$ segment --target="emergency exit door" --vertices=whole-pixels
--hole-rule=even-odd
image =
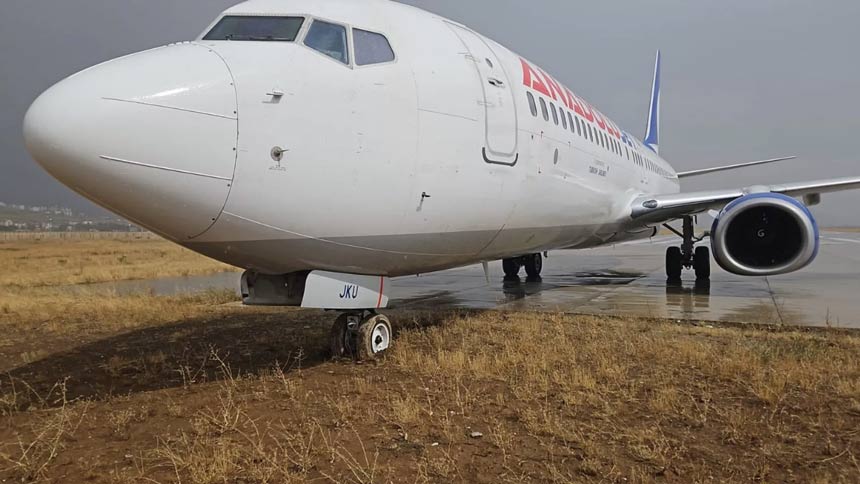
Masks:
[[[483,150],[483,157],[486,163],[514,166],[518,162],[517,113],[512,86],[501,62],[484,39],[473,32],[457,25],[448,23],[450,27],[463,43],[467,51],[466,56],[468,61],[474,63],[477,74],[477,82],[480,82],[484,110],[485,146]]]

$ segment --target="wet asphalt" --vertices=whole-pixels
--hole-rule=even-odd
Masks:
[[[736,276],[723,271],[714,262],[710,284],[696,283],[693,272],[685,272],[682,284],[667,283],[663,263],[666,246],[677,245],[679,238],[672,236],[660,236],[653,239],[591,250],[551,252],[545,262],[541,280],[518,279],[505,281],[500,261],[491,263],[489,283],[480,264],[426,275],[395,278],[391,290],[391,309],[489,309],[560,312],[582,314],[655,317],[681,320],[860,328],[860,234],[827,232],[822,235],[820,252],[816,261],[804,270],[791,274],[766,278]],[[161,295],[225,288],[238,290],[239,275],[235,272],[215,275],[145,281],[129,281],[88,286],[88,290],[110,290],[121,294],[141,291]]]
[[[736,276],[724,271],[714,263],[710,284],[696,283],[693,272],[685,272],[681,285],[667,282],[664,266],[665,248],[678,243],[678,237],[660,236],[653,239],[591,250],[551,252],[545,262],[541,280],[504,280],[500,262],[491,263],[489,285],[480,265],[428,275],[395,279],[392,291],[392,307],[423,309],[444,307],[559,312],[602,315],[638,316],[684,320],[860,328],[860,233],[831,233],[822,234],[820,254],[814,263],[805,269],[791,274],[764,278]]]

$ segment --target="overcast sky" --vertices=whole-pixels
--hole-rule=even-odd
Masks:
[[[661,154],[680,170],[794,154],[801,158],[781,165],[704,177],[683,186],[687,190],[860,175],[855,136],[860,132],[860,67],[855,50],[860,43],[860,3],[855,0],[735,0],[709,1],[667,0],[602,2],[569,0],[410,0],[406,2],[462,22],[534,61],[600,109],[628,131],[639,136],[644,131],[654,52],[663,50],[663,96]],[[0,201],[33,204],[65,204],[90,211],[92,206],[53,180],[29,159],[22,142],[21,125],[25,110],[40,92],[72,73],[99,62],[131,52],[195,37],[223,9],[238,2],[229,0],[0,0]],[[823,224],[860,225],[860,193],[829,195],[816,210]]]

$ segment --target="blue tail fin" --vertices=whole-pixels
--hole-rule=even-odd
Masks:
[[[656,153],[659,153],[660,110],[661,58],[660,50],[658,51],[656,58],[648,121],[644,143],[648,147]]]

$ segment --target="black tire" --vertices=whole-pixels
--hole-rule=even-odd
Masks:
[[[332,358],[353,358],[355,354],[354,336],[349,328],[349,314],[341,314],[335,321],[331,329],[329,340],[331,354]]]
[[[705,281],[710,279],[711,271],[710,251],[708,247],[701,246],[696,248],[694,255],[694,267],[697,280]]]
[[[503,259],[502,263],[505,276],[509,278],[518,277],[521,268],[521,264],[519,259]]]
[[[681,279],[681,275],[683,268],[683,257],[680,247],[669,247],[666,252],[666,272],[667,276],[670,281],[676,281]]]
[[[391,346],[393,339],[393,333],[391,324],[387,317],[380,315],[373,315],[362,322],[358,329],[357,336],[357,351],[356,356],[359,361],[372,361],[381,357]]]
[[[524,267],[529,278],[536,278],[540,277],[542,270],[542,254],[538,254],[529,255],[524,257],[525,261]]]

